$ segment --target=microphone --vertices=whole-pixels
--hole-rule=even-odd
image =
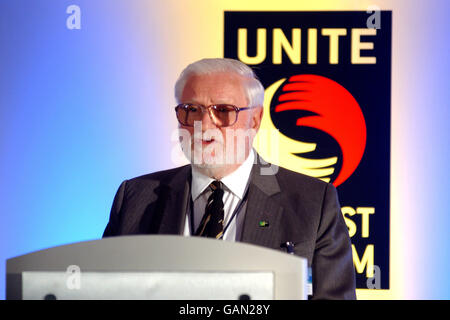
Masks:
[[[286,248],[287,253],[290,254],[294,254],[294,250],[295,244],[296,243],[289,241],[286,242],[281,244],[280,247],[285,248]]]

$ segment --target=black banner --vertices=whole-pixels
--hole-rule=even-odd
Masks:
[[[336,11],[332,12],[225,12],[224,57],[239,59],[254,69],[266,89],[265,116],[261,129],[268,129],[272,126],[280,131],[282,141],[276,159],[266,159],[288,169],[308,174],[332,183],[337,187],[343,214],[351,236],[358,288],[389,289],[389,268],[390,114],[391,70],[391,31],[392,15],[390,11],[354,12]],[[265,151],[257,149],[264,158]]]

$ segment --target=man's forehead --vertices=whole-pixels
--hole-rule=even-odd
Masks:
[[[204,86],[207,85],[219,85],[217,84],[232,85],[238,87],[243,85],[244,77],[238,74],[229,72],[213,72],[215,73],[194,74],[190,75],[187,79],[186,84],[199,84]]]
[[[203,98],[210,98],[216,100],[214,103],[227,103],[229,99],[238,100],[245,98],[244,82],[244,78],[238,74],[230,73],[214,73],[210,74],[198,74],[190,76],[187,80],[183,92],[182,97],[196,98],[194,97]]]

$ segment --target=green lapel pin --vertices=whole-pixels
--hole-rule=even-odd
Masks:
[[[263,220],[261,221],[259,221],[259,227],[268,227],[269,225],[269,221]]]

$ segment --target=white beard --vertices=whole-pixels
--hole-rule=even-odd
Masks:
[[[206,132],[205,134],[199,133],[198,136],[192,136],[188,143],[186,142],[181,142],[181,147],[184,154],[190,162],[192,166],[205,175],[212,177],[216,177],[227,165],[225,161],[225,150],[222,135],[211,135]],[[214,141],[204,147],[201,140],[203,139],[207,140],[212,137],[214,137]]]
[[[217,129],[209,129],[203,132],[200,125],[194,124],[194,133],[192,136],[187,129],[179,129],[179,139],[183,153],[193,167],[202,173],[210,177],[216,178],[239,166],[247,157],[251,149],[251,143],[256,132],[252,129],[236,131],[226,131],[227,140],[227,144],[221,131]],[[203,146],[202,141],[213,141]],[[248,140],[250,142],[247,146]]]

